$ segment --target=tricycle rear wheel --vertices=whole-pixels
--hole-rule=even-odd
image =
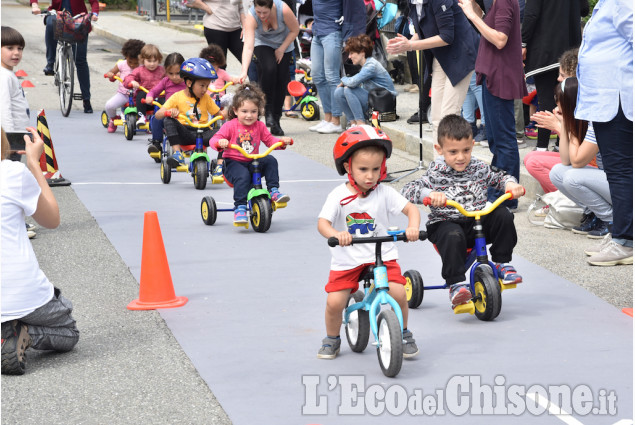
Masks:
[[[423,299],[424,295],[424,288],[423,281],[419,272],[415,270],[409,270],[404,273],[404,277],[406,278],[406,283],[405,287],[407,298],[409,308],[415,308],[419,307]]]
[[[215,201],[212,196],[204,196],[201,202],[201,217],[203,221],[206,225],[212,225],[215,223],[217,216],[217,209]]]

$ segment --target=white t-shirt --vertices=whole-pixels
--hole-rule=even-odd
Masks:
[[[32,174],[23,163],[3,159],[0,164],[1,251],[0,268],[1,294],[1,321],[3,322],[21,318],[50,301],[53,296],[54,288],[40,268],[25,228],[25,216],[31,216],[36,210],[38,201],[41,191],[37,182]]]
[[[347,205],[340,205],[341,200],[353,193],[343,184],[338,186],[329,194],[318,217],[328,220],[337,231],[348,230],[354,238],[358,238],[378,236],[386,236],[393,217],[400,214],[409,201],[391,187],[379,184],[366,198],[358,197]],[[369,243],[367,244],[355,244],[350,246],[330,248],[332,256],[331,263],[331,270],[349,270],[362,264],[375,262],[375,244]],[[382,243],[382,259],[385,261],[398,259],[398,251],[394,243]]]
[[[22,88],[18,79],[13,72],[0,66],[0,98],[4,100],[1,103],[0,115],[2,128],[7,132],[25,131],[25,128],[30,125],[30,115],[29,106]]]

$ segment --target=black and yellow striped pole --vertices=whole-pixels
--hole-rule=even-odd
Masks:
[[[50,187],[59,186],[66,186],[71,185],[71,182],[62,177],[61,172],[59,171],[57,162],[54,151],[53,145],[44,110],[41,110],[37,118],[37,129],[38,133],[44,142],[44,151],[40,159],[40,163],[41,169]]]

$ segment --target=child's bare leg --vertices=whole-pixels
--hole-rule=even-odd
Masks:
[[[400,307],[402,312],[403,318],[403,328],[407,330],[408,316],[408,307],[406,293],[404,285],[397,283],[393,282],[389,282],[389,294],[396,300]]]
[[[349,289],[328,293],[326,306],[325,317],[327,336],[334,337],[339,336],[342,323],[342,313],[347,303],[350,293]]]

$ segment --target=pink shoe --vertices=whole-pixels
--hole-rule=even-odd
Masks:
[[[113,133],[116,131],[116,127],[114,124],[114,120],[110,118],[107,129],[108,133]]]

